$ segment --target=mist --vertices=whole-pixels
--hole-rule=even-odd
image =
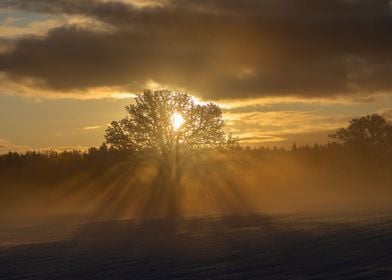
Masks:
[[[141,219],[147,218],[240,215],[335,211],[379,210],[388,208],[390,204],[392,176],[390,172],[391,166],[389,161],[371,160],[340,150],[335,146],[305,147],[289,151],[262,149],[241,149],[229,151],[217,151],[187,152],[181,153],[174,174],[164,174],[166,163],[154,154],[128,154],[92,149],[88,152],[38,153],[29,152],[23,155],[12,153],[2,156],[0,207],[0,218],[2,223],[31,223],[68,221],[75,222],[118,219]]]

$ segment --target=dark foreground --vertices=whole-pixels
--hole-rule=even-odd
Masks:
[[[265,216],[261,215],[194,218],[178,220],[146,220],[139,222],[128,220],[100,222],[77,225],[24,226],[22,227],[0,226],[0,279],[197,279],[392,279],[392,214],[357,214],[339,215],[295,215]]]

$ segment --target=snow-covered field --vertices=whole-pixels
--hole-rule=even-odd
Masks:
[[[359,213],[329,214],[260,215],[213,217],[199,217],[183,219],[118,220],[79,224],[60,224],[25,226],[0,226],[0,279],[211,279],[392,279],[392,212],[374,213],[357,212]]]

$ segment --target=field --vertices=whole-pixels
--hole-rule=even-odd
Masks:
[[[380,166],[372,162],[359,161],[336,152],[312,149],[301,151],[263,151],[215,152],[185,156],[174,177],[154,161],[135,157],[118,158],[107,152],[100,154],[29,154],[15,159],[10,155],[6,156],[0,178],[4,185],[0,189],[0,279],[269,279],[392,279],[392,235],[391,180],[390,163],[386,162]]]
[[[392,216],[390,211],[380,212],[361,212],[263,215],[258,214],[239,216],[211,216],[168,219],[115,220],[81,223],[66,222],[36,225],[9,225],[0,227],[0,279],[199,279],[392,279]]]

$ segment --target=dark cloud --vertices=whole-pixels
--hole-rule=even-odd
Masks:
[[[185,88],[209,98],[229,98],[294,95],[309,97],[346,94],[383,92],[392,90],[390,75],[392,68],[392,1],[382,0],[215,0],[210,1],[182,0],[166,1],[164,5],[141,8],[130,4],[110,1],[103,2],[90,0],[82,1],[2,0],[0,7],[44,13],[82,15],[98,20],[113,27],[110,31],[100,31],[66,26],[51,30],[45,38],[26,37],[15,41],[12,50],[0,55],[0,70],[14,80],[29,77],[44,81],[49,88],[63,91],[101,86],[116,86],[139,90],[149,80],[172,86]]]

